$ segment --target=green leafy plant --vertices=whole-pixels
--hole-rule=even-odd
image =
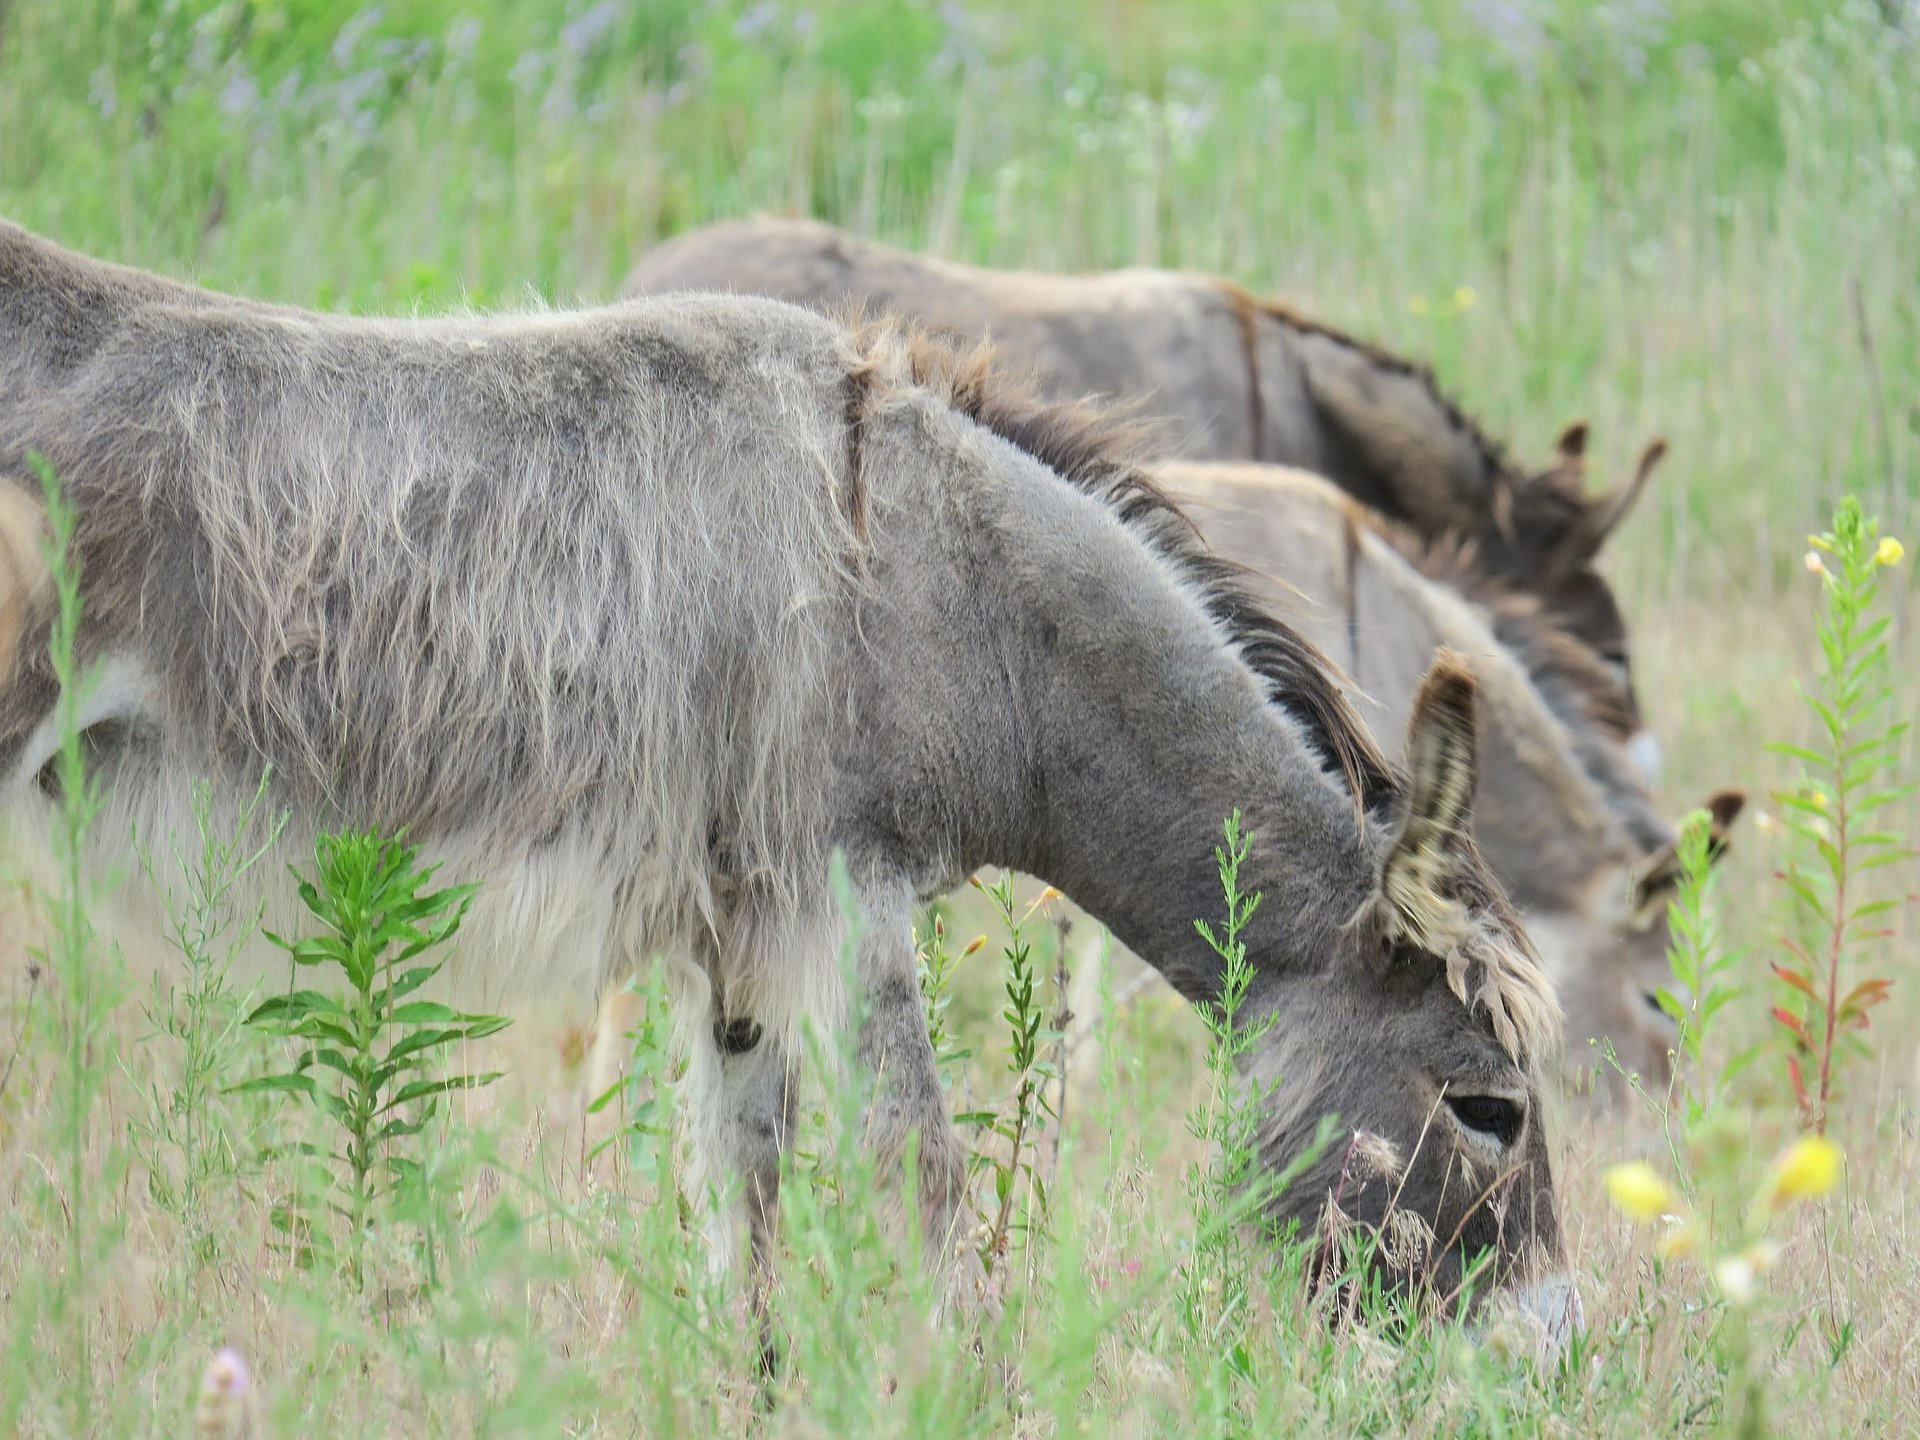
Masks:
[[[1714,852],[1713,821],[1708,811],[1696,809],[1681,819],[1676,840],[1675,894],[1668,904],[1670,935],[1668,961],[1675,985],[1658,989],[1657,1001],[1676,1025],[1676,1067],[1667,1103],[1657,1107],[1684,1129],[1704,1120],[1717,1089],[1731,1080],[1759,1051],[1751,1047],[1715,1066],[1708,1063],[1707,1046],[1719,1014],[1746,990],[1737,978],[1745,953],[1727,945],[1712,902]]]
[[[975,1123],[1007,1144],[1006,1155],[992,1158],[996,1207],[981,1244],[981,1259],[990,1277],[1007,1254],[1023,1179],[1032,1193],[1027,1226],[1044,1221],[1049,1205],[1046,1180],[1033,1162],[1038,1139],[1054,1110],[1046,1088],[1058,1070],[1049,1052],[1059,1039],[1036,993],[1039,972],[1034,947],[1025,930],[1036,909],[1059,894],[1050,888],[1022,911],[1018,908],[1012,875],[1003,874],[991,884],[974,877],[971,883],[987,896],[1006,931],[1007,1004],[1002,1013],[1010,1038],[1008,1069],[1015,1082],[1011,1101],[998,1111],[974,1112],[958,1117],[964,1123]]]
[[[986,936],[978,935],[957,955],[948,948],[946,917],[937,907],[931,914],[923,931],[916,930],[916,969],[928,1026],[929,1037],[941,1074],[948,1079],[972,1057],[972,1049],[960,1043],[947,1027],[946,1015],[952,1001],[952,983],[959,965],[986,945]]]
[[[1902,901],[1870,893],[1868,874],[1912,857],[1906,837],[1884,824],[1883,812],[1915,791],[1892,777],[1910,724],[1895,717],[1888,615],[1878,603],[1882,570],[1900,562],[1904,550],[1849,496],[1837,508],[1832,530],[1810,537],[1807,568],[1821,579],[1820,673],[1800,694],[1814,717],[1818,744],[1772,747],[1805,767],[1801,784],[1775,794],[1784,825],[1799,844],[1780,875],[1791,897],[1794,931],[1781,937],[1786,956],[1771,967],[1783,990],[1771,1014],[1785,1043],[1788,1078],[1804,1123],[1824,1134],[1837,1091],[1837,1068],[1851,1041],[1868,1028],[1871,1009],[1887,1000],[1892,980],[1860,972],[1874,946],[1893,936],[1885,919]]]
[[[329,1203],[348,1222],[350,1274],[357,1288],[364,1282],[364,1241],[377,1202],[420,1175],[420,1164],[403,1143],[422,1133],[445,1092],[488,1084],[500,1074],[441,1074],[438,1067],[453,1046],[496,1033],[510,1023],[505,1017],[463,1013],[435,1001],[408,998],[435,977],[446,961],[424,957],[456,934],[477,887],[471,885],[425,890],[435,868],[420,866],[415,848],[371,829],[317,838],[315,882],[294,873],[300,899],[324,932],[295,940],[264,932],[301,967],[337,967],[349,986],[344,997],[304,988],[268,998],[247,1015],[248,1026],[305,1043],[292,1068],[244,1082],[236,1090],[303,1095],[337,1123],[340,1148],[296,1147],[332,1165],[342,1200]],[[303,1238],[312,1239],[312,1227],[300,1220]]]
[[[1209,1161],[1191,1166],[1186,1183],[1197,1221],[1196,1251],[1184,1274],[1183,1311],[1195,1336],[1220,1339],[1223,1329],[1245,1315],[1250,1271],[1240,1226],[1213,1223],[1231,1212],[1257,1204],[1256,1129],[1262,1093],[1239,1078],[1240,1061],[1275,1023],[1272,1014],[1247,1025],[1244,1013],[1254,974],[1243,936],[1262,898],[1241,892],[1238,876],[1252,848],[1237,810],[1224,822],[1224,844],[1214,849],[1225,902],[1225,916],[1220,928],[1196,918],[1195,929],[1224,964],[1219,1000],[1200,1012],[1208,1032],[1206,1100],[1187,1117],[1190,1133],[1212,1146]]]
[[[1253,1243],[1256,1238],[1279,1246],[1274,1274],[1302,1283],[1313,1242],[1292,1246],[1262,1218],[1270,1202],[1323,1156],[1341,1130],[1338,1116],[1322,1116],[1313,1140],[1276,1173],[1262,1168],[1257,1137],[1261,1110],[1282,1079],[1260,1084],[1242,1075],[1243,1060],[1277,1022],[1271,1012],[1249,1022],[1247,1010],[1255,970],[1243,938],[1262,896],[1241,891],[1238,874],[1251,852],[1251,842],[1237,810],[1223,822],[1223,842],[1214,851],[1226,912],[1220,926],[1196,918],[1195,929],[1224,964],[1219,999],[1199,1012],[1208,1034],[1206,1097],[1186,1118],[1189,1132],[1210,1145],[1210,1158],[1189,1168],[1186,1183],[1195,1223],[1191,1254],[1181,1269],[1177,1304],[1185,1328],[1215,1369],[1228,1372],[1220,1382],[1243,1385],[1253,1378],[1255,1343],[1246,1325],[1254,1313],[1254,1281],[1262,1272]]]

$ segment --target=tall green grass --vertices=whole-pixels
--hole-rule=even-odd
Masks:
[[[326,0],[16,0],[0,5],[0,214],[81,250],[303,305],[382,312],[605,299],[647,245],[692,223],[757,209],[806,211],[890,240],[1003,266],[1171,264],[1225,272],[1435,363],[1445,386],[1527,459],[1576,413],[1595,422],[1601,466],[1622,473],[1645,433],[1667,434],[1675,457],[1609,557],[1633,624],[1654,725],[1670,743],[1676,812],[1719,785],[1788,783],[1762,741],[1807,739],[1789,680],[1815,669],[1803,549],[1844,491],[1911,541],[1920,466],[1920,21],[1909,4],[1791,0],[1264,3],[1086,0],[1022,7],[902,0],[604,5],[418,0],[358,11]],[[901,1245],[881,1234],[846,1095],[810,1097],[787,1201],[781,1373],[769,1390],[740,1286],[710,1272],[698,1208],[674,1201],[658,1111],[603,1145],[566,1031],[523,1021],[475,1061],[510,1078],[450,1102],[412,1141],[424,1177],[408,1233],[434,1236],[436,1285],[369,1296],[288,1251],[272,1221],[300,1179],[255,1156],[277,1117],[251,1096],[215,1102],[207,1065],[244,1080],[286,1059],[233,1026],[218,937],[199,939],[196,1000],[149,1034],[74,890],[38,981],[0,955],[0,1050],[21,1039],[0,1112],[0,1433],[190,1434],[209,1360],[227,1343],[248,1357],[250,1404],[269,1434],[1699,1434],[1729,1415],[1709,1290],[1660,1270],[1598,1201],[1600,1166],[1651,1142],[1629,1117],[1563,1124],[1567,1235],[1593,1322],[1573,1370],[1541,1375],[1501,1333],[1329,1331],[1284,1260],[1196,1287],[1230,1254],[1183,1181],[1222,1172],[1177,1116],[1219,1114],[1203,1026],[1154,993],[1114,1017],[1091,1074],[1070,1065],[1040,1168],[1049,1213],[1021,1230],[1019,1278],[970,1344]],[[1911,1141],[1912,988],[1899,976],[1837,1132],[1851,1155],[1848,1190],[1794,1233],[1753,1336],[1769,1414],[1785,1434],[1913,1426],[1920,1148]],[[940,957],[943,1039],[959,1112],[1008,1104],[1003,979],[988,948]],[[1747,824],[1722,870],[1727,943],[1763,950],[1778,833]],[[1706,1133],[1729,1173],[1748,1174],[1792,1129],[1791,1107],[1764,1104]],[[1907,567],[1888,572],[1895,709],[1916,704]],[[1063,935],[1034,932],[1024,1013],[1062,1017]],[[192,1135],[193,1205],[156,1199],[153,1134]],[[1708,1065],[1764,1037],[1764,1006],[1723,1008]],[[636,1094],[672,1098],[669,1060],[644,1045]],[[991,918],[958,905],[945,920],[960,935]],[[73,775],[68,823],[83,827],[85,788]]]

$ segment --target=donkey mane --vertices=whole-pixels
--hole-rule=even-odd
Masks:
[[[1518,589],[1482,566],[1474,542],[1455,536],[1427,542],[1403,525],[1386,522],[1375,527],[1425,577],[1454,589],[1487,613],[1497,639],[1519,657],[1555,714],[1576,729],[1596,728],[1610,735],[1625,736],[1635,728],[1635,720],[1623,702],[1623,693],[1593,650],[1562,628],[1534,595]]]
[[[1356,508],[1356,523],[1370,526],[1426,578],[1453,589],[1484,612],[1495,638],[1518,659],[1551,714],[1566,728],[1583,771],[1601,788],[1610,809],[1640,851],[1655,851],[1673,842],[1673,828],[1614,743],[1634,731],[1636,720],[1623,701],[1623,692],[1593,650],[1567,631],[1535,597],[1487,571],[1479,562],[1476,543],[1458,536],[1428,542],[1404,525]]]
[[[871,373],[894,368],[948,406],[1034,457],[1086,494],[1102,501],[1180,575],[1247,665],[1264,681],[1270,700],[1301,725],[1313,747],[1340,776],[1359,807],[1376,815],[1386,814],[1403,790],[1395,770],[1330,676],[1331,664],[1313,644],[1268,612],[1247,569],[1219,556],[1147,468],[1154,426],[1113,408],[1088,401],[1048,402],[1029,378],[996,363],[990,340],[955,344],[895,315],[859,327],[854,345]]]
[[[1256,453],[1263,443],[1264,422],[1256,330],[1257,319],[1264,316],[1293,331],[1323,339],[1362,357],[1380,370],[1415,381],[1454,432],[1467,438],[1483,462],[1492,491],[1492,521],[1502,531],[1537,528],[1555,536],[1568,529],[1588,503],[1578,490],[1578,480],[1570,482],[1554,467],[1531,475],[1516,465],[1506,449],[1442,388],[1432,368],[1340,328],[1304,314],[1275,298],[1256,295],[1234,281],[1218,278],[1213,281],[1228,300],[1239,323],[1251,385],[1252,419]]]

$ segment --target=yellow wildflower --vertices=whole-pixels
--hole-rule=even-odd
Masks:
[[[1639,1223],[1649,1223],[1659,1218],[1673,1207],[1675,1197],[1670,1187],[1652,1167],[1643,1161],[1634,1161],[1612,1167],[1604,1177],[1609,1196],[1616,1208],[1629,1218]]]
[[[1888,536],[1880,539],[1875,551],[1874,558],[1876,565],[1886,567],[1897,566],[1904,557],[1904,547],[1898,539]]]
[[[1408,302],[1408,308],[1415,315],[1424,316],[1430,313],[1431,307],[1430,303],[1425,295],[1413,295]]]
[[[1464,311],[1472,307],[1477,299],[1477,294],[1471,286],[1462,285],[1456,288],[1452,298],[1453,308],[1457,311]]]
[[[1832,1191],[1838,1182],[1841,1165],[1841,1153],[1838,1146],[1824,1136],[1804,1136],[1787,1149],[1775,1162],[1764,1193],[1771,1204],[1779,1206],[1798,1200],[1823,1196]]]

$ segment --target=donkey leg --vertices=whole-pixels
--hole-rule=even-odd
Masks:
[[[867,1119],[867,1140],[884,1183],[899,1175],[913,1136],[917,1138],[917,1196],[924,1254],[930,1269],[945,1279],[950,1297],[969,1310],[980,1300],[979,1263],[973,1251],[968,1196],[968,1152],[955,1130],[942,1092],[919,989],[912,940],[912,891],[890,887],[882,896],[869,895],[868,924],[859,949],[859,977],[865,993],[866,1010],[859,1034],[858,1053],[875,1084]]]
[[[781,1163],[792,1135],[796,1116],[796,1072],[778,1039],[766,1033],[744,1048],[727,1048],[722,1061],[721,1084],[727,1119],[727,1146],[730,1160],[742,1182],[750,1249],[751,1299],[760,1334],[762,1364],[766,1374],[773,1374],[778,1364],[772,1309]]]

